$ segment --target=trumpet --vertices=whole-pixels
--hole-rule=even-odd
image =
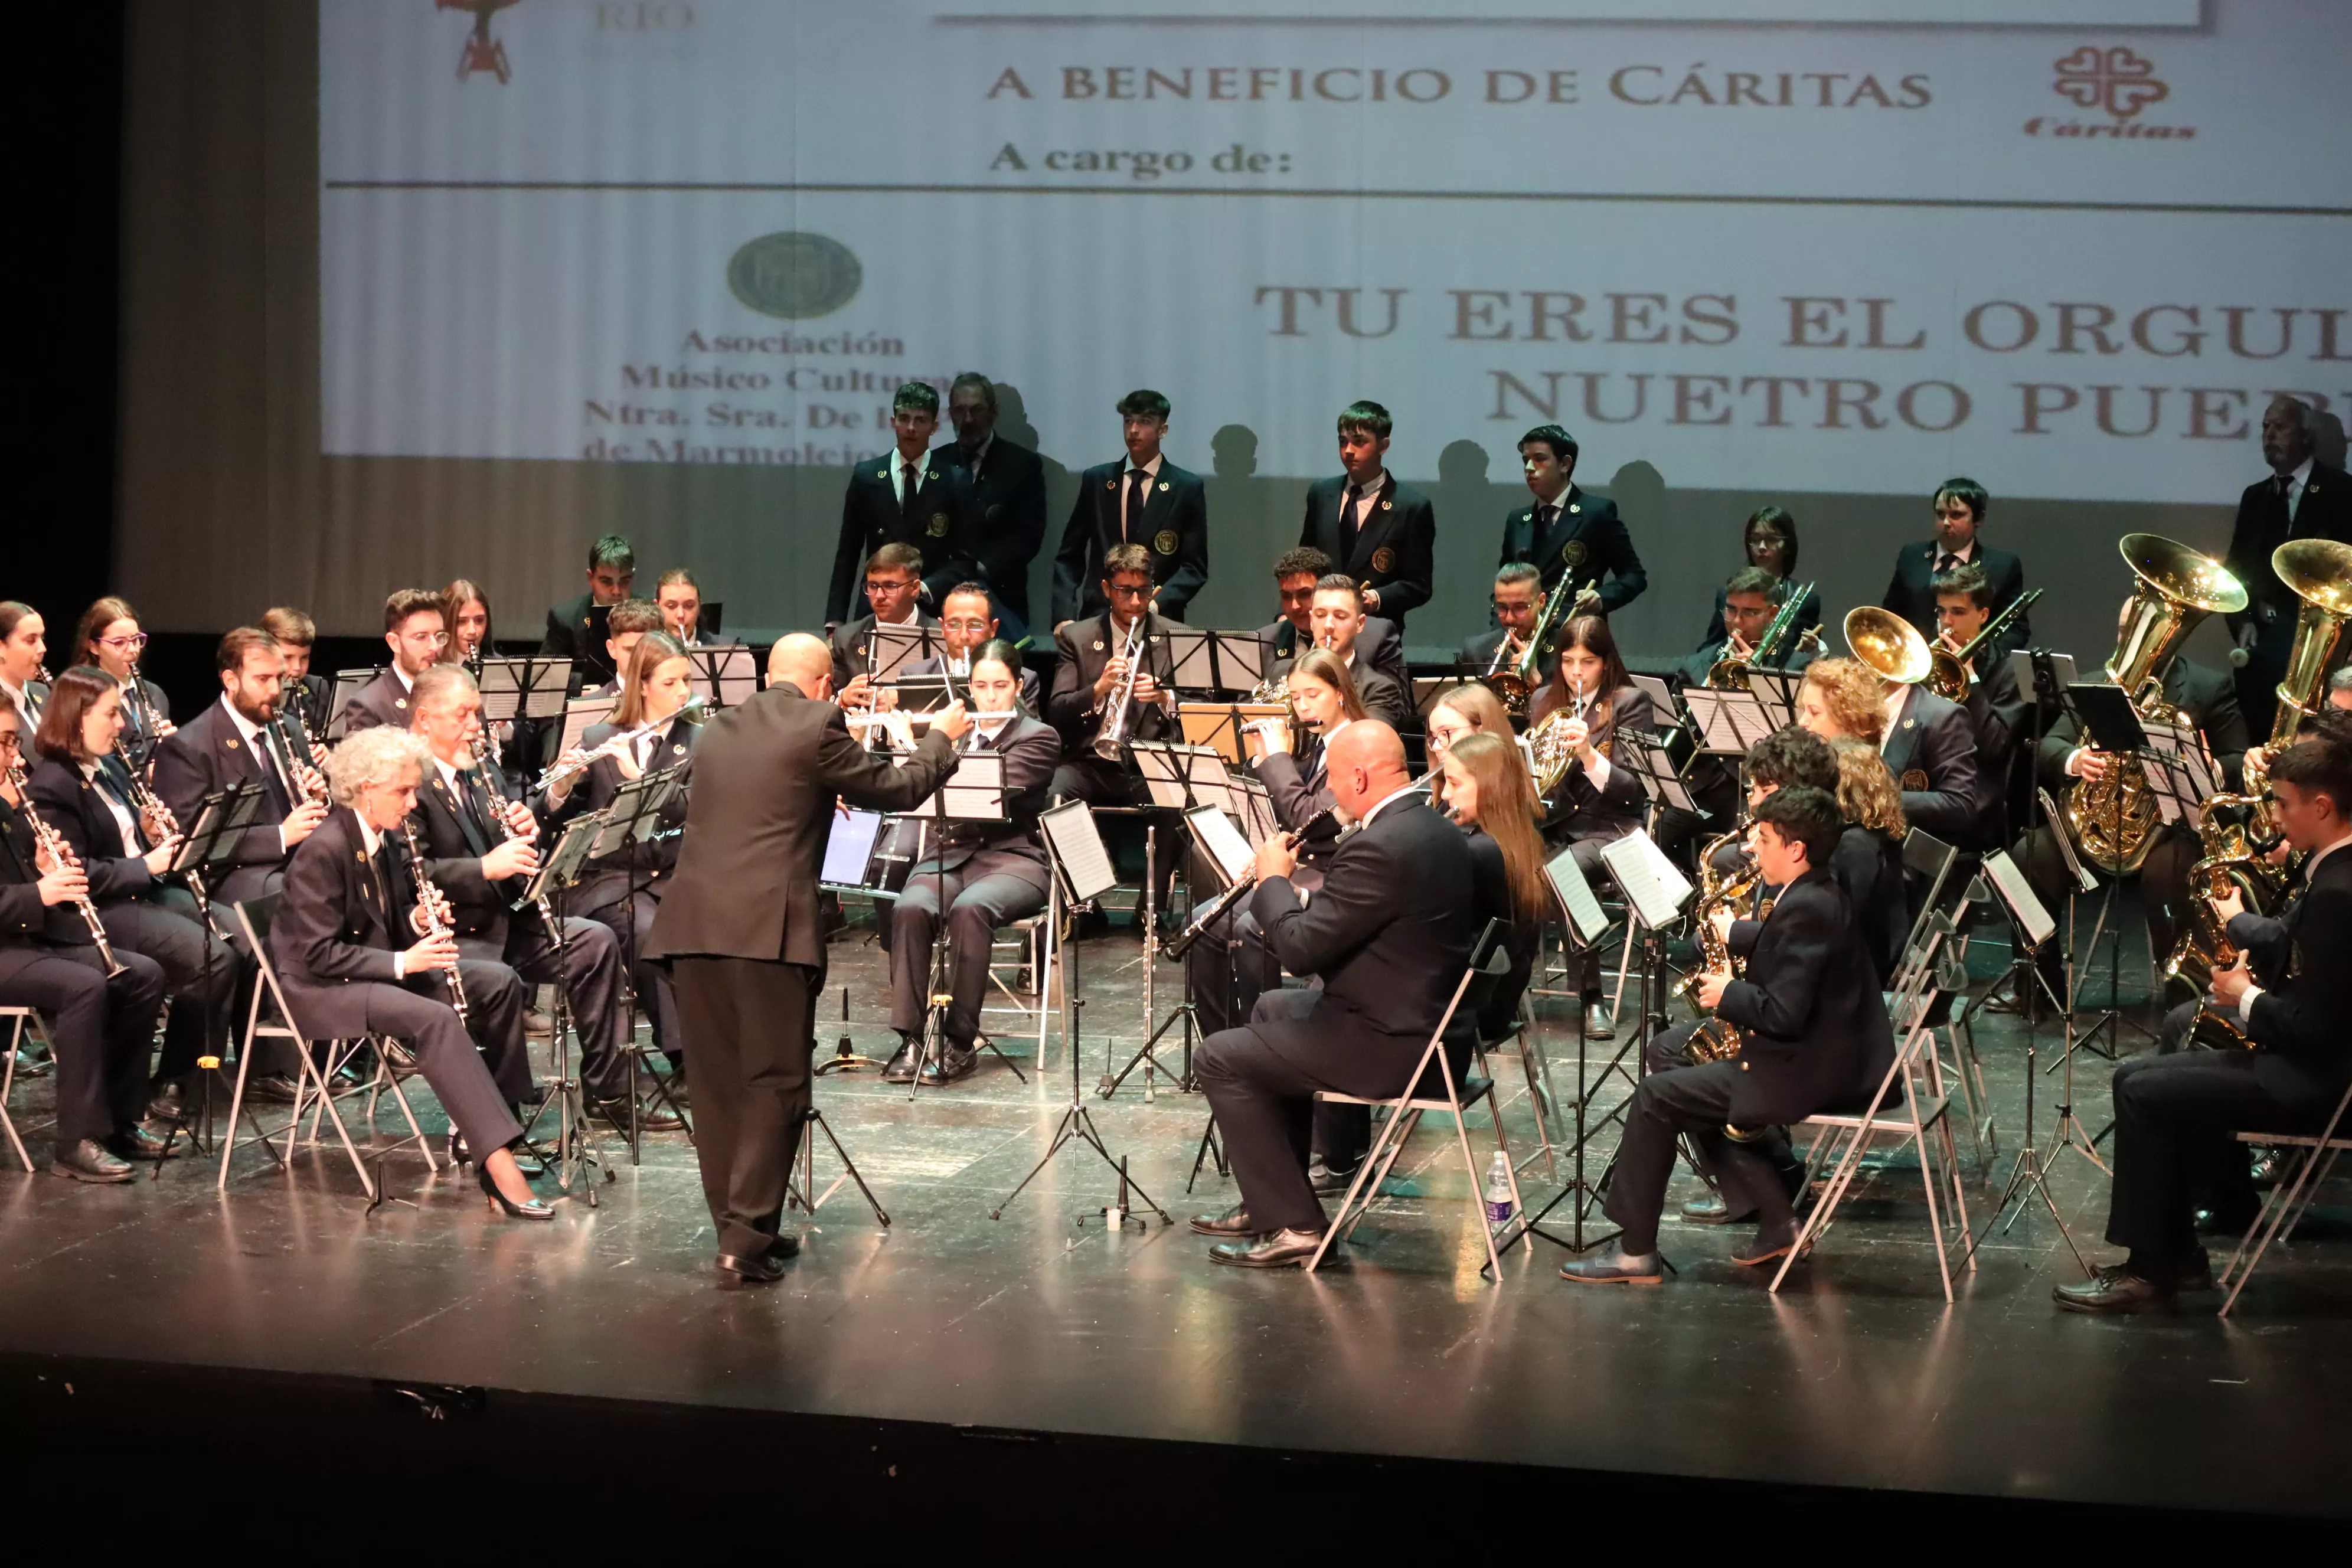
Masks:
[[[404,820],[402,826],[416,894],[416,903],[410,915],[412,927],[420,937],[437,939],[453,935],[453,915],[446,897],[429,878],[413,822]],[[458,971],[452,969],[445,971],[451,1005],[462,1025],[470,1026],[468,1007]]]
[[[691,719],[698,715],[707,700],[700,694],[692,695],[673,713],[646,722],[629,731],[611,736],[575,763],[558,762],[544,772],[532,787],[532,793],[538,794],[586,772],[598,759],[615,754],[642,738],[681,719]]]
[[[6,778],[21,804],[20,808],[34,834],[37,852],[47,857],[55,867],[63,868],[79,863],[60,832],[38,815],[30,794],[26,773],[20,758],[12,758],[6,769]],[[122,973],[125,966],[120,962],[94,903],[86,893],[72,900],[106,968],[109,979]]]
[[[1127,667],[1092,747],[1097,756],[1114,763],[1122,761],[1128,738],[1126,731],[1140,670],[1136,656],[1141,639],[1142,621],[1140,616],[1131,623],[1118,657]]]
[[[1938,696],[1954,702],[1965,701],[1970,681],[1970,665],[1979,649],[1991,646],[2014,620],[2026,612],[2044,591],[2037,588],[2025,591],[1997,613],[1968,643],[1954,650],[1940,639],[1929,645],[1931,669],[1927,679],[1928,689]]]

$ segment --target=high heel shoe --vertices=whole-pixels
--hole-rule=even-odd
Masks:
[[[553,1211],[550,1205],[534,1198],[520,1204],[508,1198],[499,1188],[486,1163],[477,1167],[479,1184],[494,1210],[503,1211],[508,1217],[544,1222],[553,1218]]]

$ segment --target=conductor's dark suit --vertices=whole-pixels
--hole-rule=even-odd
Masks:
[[[852,469],[845,490],[842,521],[824,618],[837,623],[869,611],[860,574],[872,552],[888,543],[908,543],[922,552],[919,574],[930,605],[937,608],[955,584],[979,575],[972,524],[971,500],[963,471],[929,451],[919,461],[920,480],[912,495],[901,500],[897,471],[908,461],[894,448],[886,455],[863,460]]]
[[[971,544],[982,578],[993,592],[1005,638],[1019,644],[1031,633],[1028,584],[1032,565],[1042,546],[1046,526],[1047,496],[1043,458],[1034,451],[993,435],[976,461],[956,440],[933,449],[933,459],[958,468],[964,477],[972,513]]]
[[[1908,542],[1900,549],[1882,606],[1904,618],[1931,642],[1937,637],[1937,605],[1932,584],[1940,551],[1936,540]],[[2025,586],[2021,563],[2015,553],[1988,547],[1979,537],[1972,546],[1970,560],[1982,567],[1992,592],[1991,611],[1997,614],[2022,593]],[[1996,640],[2002,654],[2031,646],[2030,614],[2021,614]]]
[[[1410,612],[1429,602],[1433,592],[1434,518],[1432,503],[1416,489],[1401,485],[1392,473],[1384,475],[1380,489],[1360,500],[1343,521],[1340,505],[1351,484],[1344,476],[1317,480],[1307,490],[1299,545],[1319,549],[1335,563],[1334,569],[1379,592],[1381,614],[1402,629]]]
[[[1130,481],[1126,459],[1086,469],[1055,561],[1053,613],[1055,623],[1102,614],[1108,605],[1100,587],[1106,551],[1122,542],[1140,543],[1150,555],[1157,611],[1167,618],[1182,621],[1189,602],[1206,580],[1209,569],[1206,494],[1202,479],[1161,457],[1157,477],[1144,486],[1139,519],[1131,528],[1124,519]]]
[[[2275,687],[2285,673],[2302,600],[2284,584],[2270,560],[2278,546],[2293,539],[2327,539],[2352,545],[2352,479],[2343,471],[2314,460],[2290,517],[2281,481],[2275,475],[2242,491],[2224,565],[2248,591],[2248,607],[2227,619],[2234,635],[2251,620],[2259,629],[2247,663],[2235,676],[2242,704],[2255,732],[2268,736],[2275,706]]]
[[[1571,595],[1585,586],[1597,586],[1603,615],[1613,613],[1645,591],[1647,575],[1612,500],[1589,494],[1571,484],[1558,504],[1530,502],[1506,516],[1496,566],[1522,561],[1538,567],[1546,594],[1557,591],[1564,581]]]
[[[646,956],[672,961],[680,1023],[694,1053],[698,1161],[720,1253],[748,1259],[766,1256],[777,1234],[788,1175],[808,1106],[814,1009],[826,965],[816,878],[836,798],[870,810],[903,811],[927,796],[952,766],[952,746],[943,731],[929,731],[903,767],[867,753],[851,738],[840,710],[782,681],[707,722],[695,753],[696,780],[676,875],[654,923]]]
[[[281,828],[292,807],[279,762],[256,756],[227,711],[226,699],[214,702],[159,744],[153,762],[152,786],[184,828],[194,826],[204,796],[238,784],[253,783],[264,786],[251,825],[234,838],[231,870],[214,879],[210,890],[215,901],[235,902],[257,899],[277,890],[288,857]]]
[[[1322,978],[1322,988],[1271,991],[1260,999],[1247,1026],[1210,1035],[1195,1054],[1195,1071],[1212,1104],[1245,1210],[1257,1229],[1321,1230],[1327,1219],[1307,1179],[1314,1091],[1324,1088],[1371,1098],[1402,1092],[1464,973],[1476,932],[1476,882],[1473,853],[1460,830],[1410,790],[1389,801],[1336,849],[1320,889],[1305,906],[1288,878],[1262,880],[1252,897],[1250,910],[1286,970]],[[1463,1016],[1447,1042],[1458,1079],[1475,1022]]]

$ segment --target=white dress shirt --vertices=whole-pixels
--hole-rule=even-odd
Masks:
[[[220,706],[243,741],[268,773],[278,779],[291,807],[298,808],[304,801],[280,765],[275,752],[259,727],[247,719],[223,694]],[[282,825],[279,828],[281,855],[289,851]]]

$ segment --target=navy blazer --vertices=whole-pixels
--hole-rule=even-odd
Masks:
[[[1648,802],[1639,774],[1612,757],[1607,784],[1596,789],[1581,766],[1573,765],[1544,803],[1550,812],[1546,831],[1555,838],[1615,837],[1641,824]],[[1612,692],[1606,702],[1594,704],[1591,721],[1596,746],[1611,744],[1619,730],[1650,731],[1655,729],[1654,709],[1647,694],[1629,686]],[[1542,688],[1529,702],[1529,732],[1563,703],[1557,684]]]
[[[1537,510],[1533,500],[1505,517],[1497,567],[1519,561],[1538,566],[1546,593],[1554,592],[1565,581],[1571,595],[1586,586],[1597,586],[1604,616],[1613,613],[1645,591],[1647,575],[1612,500],[1585,492],[1571,483],[1560,511],[1540,539],[1535,537]]]
[[[1809,870],[1780,891],[1765,920],[1735,921],[1729,949],[1746,961],[1746,975],[1727,984],[1717,1014],[1745,1032],[1727,1119],[1735,1126],[1754,1128],[1794,1122],[1817,1112],[1863,1106],[1894,1062],[1894,1040],[1872,957],[1845,890],[1825,868]]]
[[[228,875],[215,879],[209,891],[216,901],[241,901],[266,895],[288,858],[281,830],[287,814],[262,763],[242,739],[222,700],[213,702],[158,745],[153,762],[151,785],[184,828],[194,826],[204,797],[236,784],[250,783],[264,786],[251,825],[235,840]]]
[[[1045,718],[1059,731],[1070,755],[1085,754],[1098,734],[1105,714],[1097,710],[1093,687],[1118,651],[1118,639],[1107,613],[1092,618],[1063,624],[1055,635],[1057,657]],[[1171,669],[1167,629],[1160,617],[1148,614],[1141,620],[1140,657],[1165,690]],[[1176,723],[1157,705],[1139,705],[1128,731],[1128,739],[1160,740],[1173,734]]]
[[[1355,643],[1359,662],[1367,662],[1388,677],[1409,695],[1412,689],[1397,624],[1381,616],[1367,616]],[[1300,648],[1301,633],[1286,617],[1257,628],[1260,641],[1269,647],[1265,668],[1271,672],[1294,661]]]
[[[982,578],[993,591],[1008,639],[1018,643],[1030,634],[1028,581],[1032,564],[1042,547],[1047,523],[1047,494],[1043,459],[1034,451],[997,436],[990,443],[976,479],[961,443],[953,440],[934,449],[932,457],[963,473],[972,511],[971,544]]]
[[[908,543],[921,552],[920,577],[931,605],[937,607],[955,584],[981,575],[974,548],[972,499],[962,469],[927,451],[923,458],[922,479],[910,513],[899,501],[893,472],[904,460],[895,447],[887,454],[864,459],[852,468],[845,489],[841,525],[824,618],[836,623],[870,611],[860,574],[872,552],[887,543]]]
[[[0,947],[37,942],[58,946],[92,946],[92,938],[74,903],[41,904],[37,885],[40,878],[35,832],[19,809],[0,798]]]
[[[583,594],[548,609],[540,655],[549,658],[564,658],[572,660],[568,686],[569,695],[577,696],[585,686],[616,678],[604,642],[607,639],[592,637],[593,598],[590,594]]]
[[[2224,565],[2248,591],[2248,608],[2226,618],[2233,634],[2252,618],[2261,628],[2254,647],[2257,664],[2268,670],[2284,671],[2302,601],[2280,581],[2270,561],[2276,547],[2291,539],[2325,538],[2352,545],[2352,477],[2315,459],[2292,520],[2287,517],[2271,478],[2248,487],[2242,495]]]
[[[909,873],[910,879],[940,868],[964,870],[967,883],[990,875],[1012,875],[1030,883],[1041,893],[1047,889],[1051,866],[1037,830],[1037,818],[1046,805],[1061,752],[1060,736],[1044,721],[1024,716],[1006,723],[992,741],[982,742],[976,726],[960,755],[969,755],[982,747],[1003,758],[1005,820],[1000,823],[949,822],[936,849]],[[924,820],[910,813],[909,820]]]
[[[1997,784],[1980,766],[1974,725],[1966,709],[1939,697],[1920,685],[1912,686],[1881,747],[1882,759],[1899,784],[1905,820],[1963,851],[1985,847],[1999,798]]]
[[[2263,917],[2242,916],[2231,922],[2231,937],[2251,953],[2261,993],[2252,1005],[2248,1033],[2257,1049],[2256,1076],[2266,1089],[2289,1104],[2326,1112],[2352,1074],[2352,1031],[2345,1023],[2352,1014],[2352,847],[2332,850],[2274,918],[2275,937],[2260,947],[2242,942]]]
[[[1728,640],[1725,618],[1727,589],[1719,585],[1715,592],[1711,618],[1698,652],[1719,647]],[[1809,592],[1800,605],[1791,647],[1805,630],[1820,628],[1822,617],[1822,598],[1817,584]],[[1932,638],[1932,629],[1927,635]]]
[[[101,795],[100,786],[72,763],[52,757],[43,757],[31,771],[28,780],[31,797],[44,822],[58,831],[82,863],[92,901],[101,908],[148,894],[156,885],[142,858],[126,857],[119,825]],[[118,757],[102,758],[100,767],[113,785],[119,799],[128,800],[129,777]],[[134,814],[133,837],[143,848],[151,846]]]
[[[1132,542],[1143,544],[1150,555],[1158,614],[1182,621],[1188,604],[1206,580],[1209,569],[1206,495],[1202,479],[1162,457],[1157,480],[1148,489],[1140,526]],[[1086,469],[1055,561],[1053,613],[1055,624],[1104,613],[1108,605],[1100,586],[1105,552],[1121,542],[1126,458]]]
[[[411,727],[409,690],[394,668],[386,666],[373,681],[354,691],[340,713],[344,737],[368,728],[380,726],[405,730]]]
[[[1307,489],[1299,545],[1319,549],[1335,563],[1333,569],[1355,578],[1360,585],[1379,590],[1381,614],[1402,629],[1410,611],[1426,604],[1433,595],[1434,519],[1433,504],[1418,491],[1400,484],[1391,472],[1368,507],[1360,504],[1357,513],[1364,520],[1350,545],[1343,544],[1339,510],[1349,481],[1342,476],[1318,480]]]
[[[1931,643],[1937,635],[1937,607],[1932,584],[1937,544],[1933,539],[1904,544],[1898,553],[1882,606],[1906,619]],[[1982,567],[1992,589],[1991,611],[1997,614],[2023,592],[2025,584],[2021,559],[2013,553],[1987,546],[1979,536],[1975,544],[1972,558]],[[2003,654],[2030,646],[2031,640],[2030,613],[2020,615],[1996,641]]]

